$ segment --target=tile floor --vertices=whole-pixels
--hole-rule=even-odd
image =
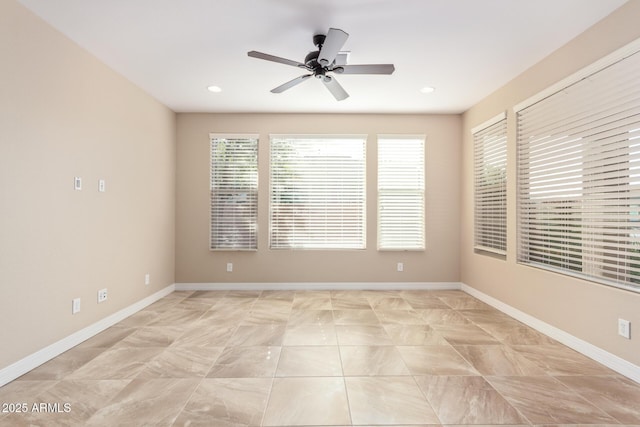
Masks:
[[[0,389],[0,403],[27,403],[28,413],[0,413],[0,426],[262,426],[306,426],[571,425],[640,425],[640,385],[577,353],[459,291],[231,291],[209,292],[174,292],[172,294]]]

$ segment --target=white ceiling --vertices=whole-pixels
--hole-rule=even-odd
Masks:
[[[391,113],[458,113],[465,110],[622,5],[624,0],[177,0],[18,0],[24,5],[107,64],[176,112],[368,112]],[[312,35],[325,32],[330,27],[340,28],[351,35],[342,50],[351,51],[349,64],[370,63],[394,63],[397,71],[391,76],[342,75],[337,78],[351,96],[343,101],[337,102],[318,80],[311,79],[281,94],[270,94],[271,89],[302,74],[302,69],[248,57],[246,52],[255,50],[302,62],[308,52],[314,50]],[[425,86],[435,86],[435,93],[426,95],[418,91]],[[221,86],[222,92],[215,94],[206,90],[209,85]]]

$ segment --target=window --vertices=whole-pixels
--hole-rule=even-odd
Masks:
[[[258,176],[257,166],[258,140],[257,135],[247,136],[235,136],[211,135],[211,192],[210,250],[257,250],[257,198]]]
[[[518,144],[518,183],[519,261],[534,266],[553,269],[622,288],[640,291],[640,87],[637,82],[640,71],[640,45],[636,43],[634,52],[628,47],[583,73],[570,84],[565,83],[560,87],[517,110]]]
[[[424,136],[378,136],[378,250],[421,250],[425,249],[424,199],[425,179],[424,156]]]
[[[474,150],[474,249],[481,251],[486,251],[506,256],[506,172],[507,140],[506,117],[504,113],[473,130]]]
[[[270,161],[270,247],[274,249],[365,249],[365,150],[366,136],[286,136],[271,136]]]

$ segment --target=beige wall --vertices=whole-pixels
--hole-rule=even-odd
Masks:
[[[175,114],[74,44],[12,0],[1,0],[0,7],[0,322],[0,369],[117,311],[169,285],[174,283]],[[108,287],[108,302],[97,305],[97,289]],[[71,315],[71,301],[77,297],[82,298],[82,311]],[[83,191],[73,191],[73,176],[83,177]],[[98,179],[106,179],[106,193],[97,192]],[[144,275],[151,273],[152,285],[144,286]]]
[[[246,282],[459,282],[458,250],[459,236],[460,117],[453,115],[357,115],[268,114],[178,114],[176,237],[176,283]],[[271,133],[308,133],[367,134],[367,249],[359,251],[273,250],[268,249],[268,140]],[[208,250],[209,226],[209,132],[218,133],[259,133],[259,250],[255,252],[212,252]],[[426,134],[426,252],[377,252],[376,247],[376,134]],[[226,273],[226,262],[234,262],[234,272]],[[403,262],[405,271],[401,273],[396,271],[396,262]]]
[[[632,0],[608,17],[470,109],[463,116],[462,204],[461,241],[461,276],[463,282],[537,318],[638,365],[640,360],[640,294],[621,290],[516,264],[516,168],[515,125],[512,107],[547,87],[639,37],[640,33],[637,18],[640,14],[640,1]],[[471,129],[507,109],[509,133],[508,164],[508,253],[506,261],[473,253],[473,148]],[[617,320],[619,316],[632,322],[632,341],[617,336]]]

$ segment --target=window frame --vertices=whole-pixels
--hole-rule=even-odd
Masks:
[[[556,157],[567,159],[572,156],[572,181],[567,174],[554,176],[554,185],[543,186],[538,179],[535,196],[546,203],[548,214],[546,223],[552,233],[547,234],[549,241],[549,253],[546,260],[533,258],[526,227],[531,227],[532,207],[527,205],[531,197],[531,185],[527,183],[526,167],[528,163],[526,139],[534,140],[535,135],[528,130],[524,132],[521,122],[526,119],[527,110],[539,103],[552,102],[555,94],[570,95],[571,90],[577,90],[608,75],[599,73],[617,72],[616,66],[631,57],[632,71],[622,70],[630,76],[636,76],[640,57],[640,38],[513,107],[517,120],[518,196],[517,200],[518,242],[518,263],[634,292],[640,292],[640,265],[640,257],[626,254],[629,248],[640,243],[640,234],[635,233],[632,217],[640,217],[638,203],[633,203],[637,196],[611,198],[612,190],[630,192],[630,186],[640,184],[632,180],[630,161],[639,162],[638,151],[633,151],[638,144],[630,142],[639,136],[628,136],[612,143],[594,135],[603,134],[600,130],[582,136],[577,130],[570,134],[554,133],[546,131],[538,135],[538,141],[548,140],[554,142],[563,138],[574,144],[565,143],[564,148],[557,145],[538,146],[538,152],[556,149]],[[593,114],[606,103],[620,101],[611,95],[616,88],[605,88],[590,87],[582,107],[597,106],[587,110]],[[601,126],[594,117],[577,116],[579,120],[588,122],[590,130]],[[600,82],[621,86],[621,79],[600,80]],[[597,117],[613,121],[616,114],[608,112]],[[612,224],[619,212],[629,219]],[[565,237],[558,221],[563,221],[565,230],[574,230]],[[617,90],[623,98],[629,91],[622,86]],[[624,135],[624,126],[615,126],[619,135]],[[567,254],[557,250],[562,247],[569,248]],[[640,109],[640,103],[636,100],[633,109]],[[639,125],[633,124],[634,132],[640,131]],[[620,157],[629,161],[608,160]],[[589,96],[599,102],[589,103]],[[595,209],[599,204],[610,207]],[[625,204],[615,200],[629,200]],[[540,231],[537,236],[545,237]],[[628,166],[620,166],[621,162]]]
[[[508,245],[507,240],[507,152],[508,144],[506,111],[475,127],[471,131],[474,147],[474,251],[478,253],[495,255],[506,259]],[[499,183],[487,183],[488,156],[493,164],[493,169],[498,169]],[[500,216],[498,223],[494,220],[489,224],[486,220],[497,212]]]
[[[270,134],[269,139],[269,248],[273,250],[322,250],[335,251],[362,250],[366,249],[367,225],[366,227],[367,141],[367,134]],[[324,196],[320,198],[312,190],[313,180],[320,180],[319,176],[328,176],[327,171],[338,172],[341,168],[340,160],[323,163],[316,162],[323,156],[310,154],[307,164],[301,156],[315,144],[324,140],[331,142],[317,149],[330,151],[333,144],[350,140],[354,141],[353,155],[359,158],[359,171],[355,171],[354,181],[346,184],[345,191],[351,193],[352,200],[348,195],[341,211],[344,217],[333,217],[334,223],[320,221],[322,212],[331,213],[333,207],[341,206],[339,198]],[[284,173],[280,172],[287,164],[276,161],[275,156],[291,155],[291,160],[295,162],[288,164],[288,168],[300,168],[291,173],[303,174],[300,178],[293,180]],[[342,229],[349,237],[349,244],[338,240],[332,233],[339,233]],[[283,147],[278,146],[287,143],[300,145],[295,149],[287,153]],[[300,206],[286,207],[277,200],[287,200]],[[337,185],[336,180],[324,181],[326,192],[330,185]],[[312,216],[299,214],[298,209],[314,212]],[[358,218],[354,221],[350,218],[349,210],[354,210]],[[349,173],[349,165],[345,163],[343,172]],[[323,166],[328,170],[320,175],[319,168]],[[295,231],[285,231],[286,227],[294,227]],[[282,189],[286,185],[291,189]],[[349,228],[349,224],[353,224],[353,228]],[[321,233],[324,226],[325,234]],[[306,220],[307,226],[303,224]]]
[[[378,134],[377,139],[377,200],[377,251],[426,251],[426,150],[427,136],[423,134]],[[405,163],[399,169],[392,165],[389,169],[381,165],[386,161],[393,164],[394,158],[382,159],[381,141],[393,141],[389,143],[395,143],[403,141],[419,141],[421,154],[417,163],[411,166],[421,169],[417,171],[419,185],[414,187],[392,188],[393,182],[398,180],[398,170],[402,170],[403,175],[407,173],[407,168]],[[399,232],[393,233],[393,229],[398,227],[397,221],[392,214],[387,221],[384,217],[385,198],[392,194],[401,192],[412,195],[419,200],[416,208],[419,212],[420,223],[410,225],[420,230],[416,233]],[[405,246],[391,242],[402,237],[401,234],[410,235],[416,244]],[[391,174],[387,177],[382,177],[386,168]],[[391,202],[391,208],[397,203]]]
[[[259,175],[258,170],[259,148],[259,134],[233,134],[209,133],[210,159],[210,186],[209,191],[210,197],[209,246],[209,251],[258,251],[258,219]],[[233,178],[253,179],[248,186],[232,186],[225,189],[227,193],[234,193],[228,197],[248,197],[254,202],[248,205],[249,235],[248,239],[240,238],[240,241],[229,245],[225,245],[215,241],[216,237],[216,222],[235,222],[239,219],[242,222],[246,215],[239,215],[231,204],[231,213],[227,216],[215,215],[219,205],[217,202],[215,189],[217,185],[226,185],[215,179],[219,176],[216,167],[214,148],[217,141],[223,140],[249,141],[255,146],[249,147],[249,151],[255,151],[255,161],[253,165],[253,170],[249,171],[249,175],[240,176],[234,171],[238,170],[237,162],[231,162],[232,170],[231,175],[226,171],[221,173],[225,180],[227,175]],[[238,225],[238,227],[244,228],[248,226]],[[249,244],[244,244],[245,240]]]

